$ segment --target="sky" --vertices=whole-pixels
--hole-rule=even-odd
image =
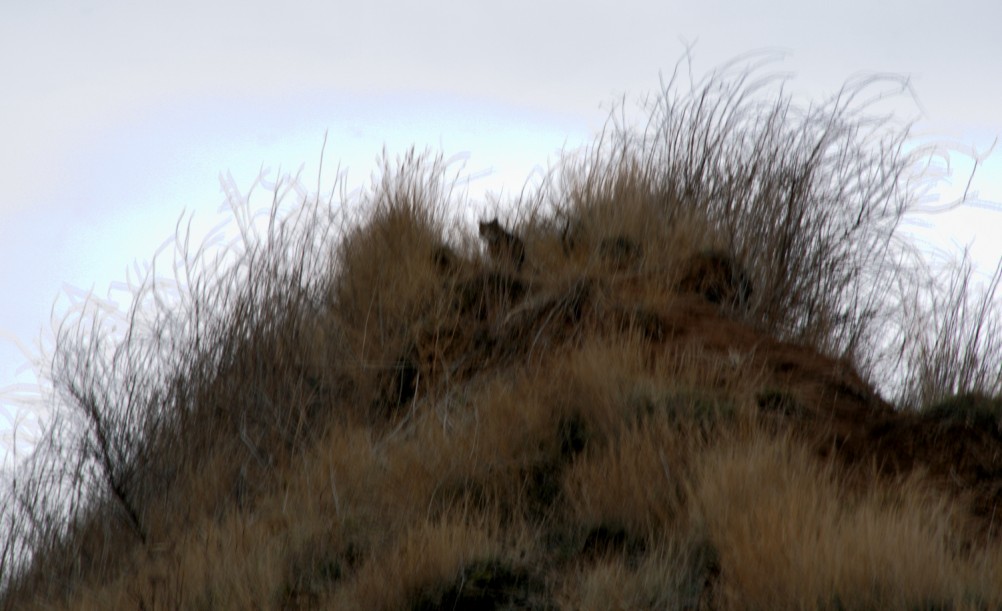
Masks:
[[[394,157],[413,145],[444,153],[468,174],[471,201],[482,203],[488,192],[510,195],[565,151],[587,144],[601,128],[613,101],[633,101],[655,89],[689,47],[697,76],[741,54],[766,48],[784,56],[772,69],[791,73],[790,91],[806,100],[830,96],[849,78],[870,72],[908,76],[915,98],[900,97],[901,117],[916,120],[915,135],[949,146],[949,171],[928,204],[933,207],[957,199],[965,190],[974,154],[982,161],[965,205],[954,211],[909,219],[909,228],[929,249],[971,244],[979,264],[993,268],[1002,251],[1002,153],[986,154],[1002,132],[1002,79],[998,79],[998,57],[1002,56],[1002,4],[996,1],[850,0],[838,3],[791,0],[748,2],[587,1],[429,2],[288,2],[180,0],[164,3],[109,0],[3,0],[0,13],[0,277],[0,465],[15,446],[24,455],[45,413],[30,360],[52,341],[53,326],[88,293],[127,309],[129,292],[123,288],[171,238],[182,214],[205,231],[226,221],[221,180],[244,193],[264,170],[270,178],[302,168],[304,176],[317,177],[323,140],[328,187],[339,162],[349,188],[367,184],[383,149]]]

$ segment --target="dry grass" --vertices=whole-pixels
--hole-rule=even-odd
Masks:
[[[748,439],[725,439],[701,458],[692,489],[694,516],[720,555],[720,596],[726,607],[798,609],[816,606],[842,608],[933,608],[994,607],[1002,601],[1002,588],[992,584],[998,573],[997,551],[969,551],[957,535],[962,513],[949,501],[924,489],[918,478],[857,495],[846,492],[831,465],[817,464],[808,451],[787,438],[774,439],[758,433]]]
[[[491,258],[456,211],[464,209],[440,160],[412,153],[390,165],[356,201],[307,198],[289,214],[280,213],[281,184],[269,216],[256,226],[238,211],[244,238],[222,257],[185,245],[176,256],[177,284],[151,279],[140,290],[129,329],[116,332],[96,305],[61,328],[50,376],[57,419],[0,504],[0,608],[168,609],[447,608],[998,608],[1002,603],[1002,555],[994,513],[1002,481],[969,473],[1002,473],[991,444],[1002,443],[997,404],[999,365],[993,285],[979,298],[962,275],[940,292],[895,236],[910,201],[902,134],[870,120],[853,98],[875,84],[850,85],[838,98],[803,111],[785,97],[761,101],[773,80],[725,70],[680,94],[674,78],[647,108],[651,122],[639,133],[613,121],[592,149],[564,159],[549,180],[512,203],[507,229],[524,245],[525,263],[517,270]],[[895,372],[898,407],[936,403],[922,421],[892,410],[864,381]],[[943,471],[936,434],[963,429],[966,472]]]

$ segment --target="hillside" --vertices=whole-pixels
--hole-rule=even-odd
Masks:
[[[951,284],[939,285],[896,231],[913,200],[907,173],[917,159],[901,152],[904,135],[870,120],[849,93],[806,111],[781,94],[762,102],[760,81],[725,71],[680,94],[674,79],[646,109],[651,119],[642,133],[612,121],[591,149],[564,157],[548,178],[505,205],[495,202],[477,228],[440,159],[411,153],[385,168],[357,202],[310,196],[289,215],[279,214],[280,186],[263,236],[248,239],[224,262],[201,250],[181,250],[177,294],[148,281],[126,332],[117,336],[97,314],[63,328],[50,374],[62,414],[4,502],[0,609],[743,609],[1002,608],[1002,390],[994,287],[979,295],[962,267]]]

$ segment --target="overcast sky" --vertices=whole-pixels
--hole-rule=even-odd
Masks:
[[[586,144],[602,125],[611,102],[625,94],[630,101],[657,87],[660,72],[668,73],[691,42],[697,76],[742,53],[769,47],[789,54],[775,69],[794,73],[791,90],[815,98],[833,93],[846,79],[860,73],[886,72],[909,76],[920,105],[901,100],[903,116],[920,118],[915,130],[964,149],[985,151],[1002,131],[1002,86],[997,59],[1002,56],[1002,3],[995,1],[909,1],[634,2],[381,2],[337,3],[183,0],[168,2],[78,0],[3,0],[0,9],[0,292],[0,452],[9,447],[13,421],[28,422],[21,440],[30,439],[31,417],[17,406],[31,397],[35,379],[18,345],[32,352],[38,339],[51,338],[51,312],[58,320],[81,292],[117,299],[114,289],[136,262],[145,263],[172,233],[184,210],[208,227],[220,220],[220,174],[229,174],[236,188],[248,189],[263,166],[315,176],[325,131],[329,132],[325,165],[343,162],[351,187],[366,184],[384,145],[394,155],[413,145],[465,156],[468,173],[493,172],[471,184],[471,195],[501,188],[508,194],[562,150]],[[934,237],[975,241],[979,256],[993,262],[1002,252],[1002,164],[998,153],[987,160],[974,185],[980,196],[956,214],[927,221]],[[962,158],[950,167],[964,173]]]

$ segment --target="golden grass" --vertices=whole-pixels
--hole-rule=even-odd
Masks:
[[[791,438],[759,434],[721,440],[700,459],[691,486],[693,516],[720,555],[721,595],[726,607],[795,609],[831,606],[846,608],[957,608],[993,608],[1002,603],[1002,588],[989,584],[997,573],[997,551],[965,550],[957,531],[958,509],[951,502],[926,490],[920,478],[909,479],[891,488],[880,488],[856,495],[845,492],[831,464],[821,464]]]
[[[335,596],[332,608],[398,609],[407,607],[408,599],[423,590],[429,590],[428,598],[434,598],[436,588],[450,584],[465,566],[475,561],[492,559],[498,552],[499,547],[485,530],[463,521],[425,524],[403,533],[397,542],[374,559],[364,564],[353,578]]]
[[[559,596],[560,607],[587,610],[686,609],[697,608],[710,602],[703,594],[703,575],[700,571],[711,558],[705,557],[705,551],[694,545],[663,543],[635,562],[614,556],[603,557],[584,567],[570,579],[565,589]]]
[[[191,295],[168,304],[152,282],[144,288],[150,323],[119,341],[96,322],[64,330],[52,371],[63,415],[5,498],[0,543],[0,609],[348,609],[518,608],[621,609],[1000,608],[1002,602],[1002,546],[988,514],[994,480],[971,482],[879,434],[902,419],[864,381],[888,347],[880,333],[896,315],[881,262],[895,257],[894,227],[905,204],[897,188],[907,162],[886,141],[871,150],[856,116],[838,104],[797,124],[784,97],[774,107],[742,106],[740,79],[720,90],[735,106],[706,104],[716,93],[712,82],[681,100],[669,95],[653,106],[649,135],[617,130],[516,203],[508,230],[525,244],[526,262],[519,272],[493,261],[460,220],[440,163],[408,155],[356,202],[358,217],[337,216],[317,199],[280,221],[229,270],[190,263]],[[978,396],[1002,392],[987,383],[995,343],[953,375],[946,363],[957,350],[939,329],[935,338],[915,338],[888,367],[937,372],[931,381],[906,379],[902,399],[948,395],[956,379],[978,380]],[[721,303],[686,279],[706,251],[723,260],[754,286],[750,299]],[[983,427],[972,440],[989,445],[994,412],[980,402],[960,419],[940,415],[927,426]],[[944,327],[992,328],[955,312]],[[908,440],[933,453],[939,447],[917,434]]]

